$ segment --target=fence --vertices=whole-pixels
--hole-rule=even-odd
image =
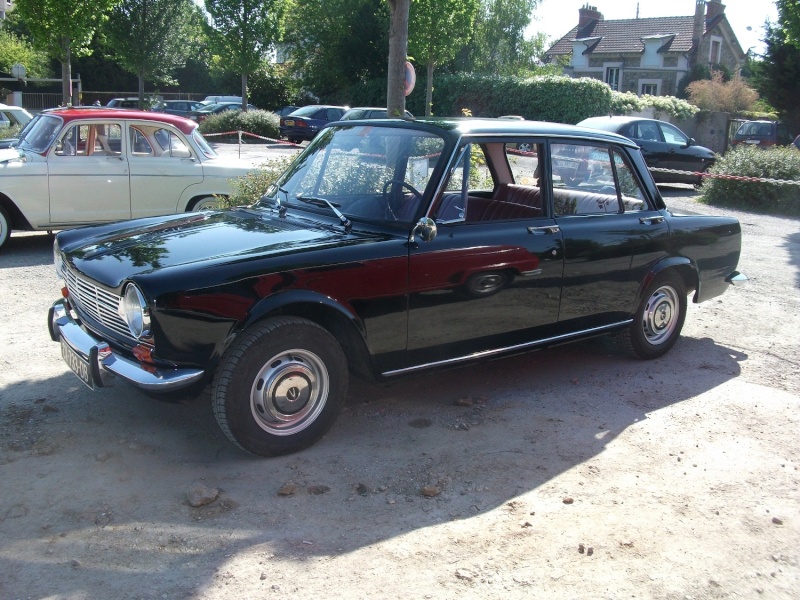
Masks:
[[[31,112],[39,112],[46,109],[59,106],[62,102],[62,93],[29,93],[23,92],[21,106]],[[102,105],[106,105],[112,98],[138,98],[138,92],[104,92],[82,91],[80,98],[80,105],[90,105],[97,101]],[[207,95],[199,93],[182,93],[178,92],[172,93],[167,92],[163,93],[145,92],[145,98],[165,100],[172,99],[181,100],[185,99],[192,100],[202,100]]]

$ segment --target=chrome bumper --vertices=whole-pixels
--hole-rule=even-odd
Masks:
[[[186,387],[200,380],[205,372],[200,369],[167,369],[152,367],[146,369],[137,361],[121,356],[113,351],[107,343],[97,339],[83,329],[73,318],[65,304],[65,300],[61,299],[53,304],[49,311],[48,326],[51,338],[55,341],[64,343],[89,365],[88,382],[78,375],[90,387],[107,387],[112,385],[115,376],[139,388],[155,393],[168,392]]]

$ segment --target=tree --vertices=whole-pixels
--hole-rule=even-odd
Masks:
[[[49,68],[49,59],[45,53],[37,51],[26,41],[4,28],[0,28],[0,72],[11,73],[13,65],[20,63],[26,67],[27,76],[35,78],[50,77]]]
[[[197,9],[192,0],[127,0],[112,9],[105,30],[117,61],[124,69],[138,76],[138,91],[140,107],[144,107],[144,80],[169,83],[176,68],[184,64],[191,48],[185,41],[190,38],[191,13]]]
[[[71,63],[73,55],[79,56],[89,53],[90,43],[96,30],[107,18],[109,11],[121,0],[82,0],[75,2],[66,2],[62,0],[18,0],[15,5],[14,16],[22,21],[31,33],[34,47],[43,51],[62,64],[62,97],[64,103],[72,103],[72,78]]]
[[[779,20],[786,42],[800,49],[800,2],[797,0],[776,0],[776,4],[778,9]]]
[[[389,9],[385,0],[296,0],[296,12],[305,18],[287,21],[286,40],[290,49],[289,58],[304,87],[322,97],[333,98],[350,86],[386,76],[387,66],[389,23]]]
[[[405,110],[405,95],[404,91],[405,65],[407,57],[408,35],[408,27],[410,0],[387,0],[390,7],[390,23],[388,65],[387,86],[387,114],[401,116]]]
[[[539,34],[530,40],[525,40],[525,30],[530,23],[533,11],[541,0],[481,0],[481,7],[475,21],[475,35],[462,53],[457,64],[458,69],[482,74],[519,75],[534,69],[537,56],[543,52],[546,35]]]
[[[800,48],[788,43],[783,30],[779,27],[768,25],[766,29],[765,44],[766,49],[762,60],[753,64],[754,74],[752,80],[756,88],[763,98],[782,114],[783,119],[792,131],[800,131],[800,106],[797,101],[800,96]]]
[[[247,86],[248,76],[256,71],[267,54],[281,38],[283,34],[285,11],[287,7],[287,0],[205,0],[205,6],[213,21],[212,43],[229,67],[241,75],[242,110],[247,110]]]
[[[474,22],[480,5],[480,0],[412,0],[409,21],[408,46],[409,52],[414,59],[427,66],[425,115],[430,115],[432,106],[433,73],[435,68],[445,62],[452,60],[463,45],[470,39]]]

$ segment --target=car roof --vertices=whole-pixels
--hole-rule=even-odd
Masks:
[[[457,136],[468,135],[489,136],[493,135],[510,136],[518,135],[525,136],[559,137],[588,139],[600,142],[608,142],[633,147],[638,147],[634,142],[618,134],[585,127],[551,122],[492,118],[417,117],[413,120],[385,119],[362,119],[340,122],[349,126],[360,124],[371,126],[383,124],[405,128],[417,128],[421,125],[431,129],[443,132],[448,136]]]
[[[47,114],[55,115],[64,120],[65,123],[78,120],[106,119],[111,118],[131,120],[140,120],[166,123],[174,126],[185,134],[190,134],[197,126],[196,122],[176,115],[131,109],[123,109],[104,107],[69,107],[53,109],[47,112]]]

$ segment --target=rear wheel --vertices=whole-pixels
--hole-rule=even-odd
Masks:
[[[685,318],[687,302],[687,296],[685,286],[681,278],[671,273],[665,273],[656,277],[649,286],[630,326],[620,333],[619,339],[624,349],[631,354],[644,359],[653,359],[661,356],[671,349],[680,335]]]
[[[242,334],[242,339],[228,350],[222,360],[213,384],[212,397],[214,413],[219,425],[228,438],[244,450],[260,456],[270,456],[288,453],[310,446],[322,437],[332,425],[346,397],[348,379],[346,358],[336,339],[326,330],[312,322],[295,317],[281,317],[263,321]]]
[[[2,248],[7,242],[10,236],[11,230],[11,225],[10,220],[7,214],[4,209],[0,205],[0,248]]]

